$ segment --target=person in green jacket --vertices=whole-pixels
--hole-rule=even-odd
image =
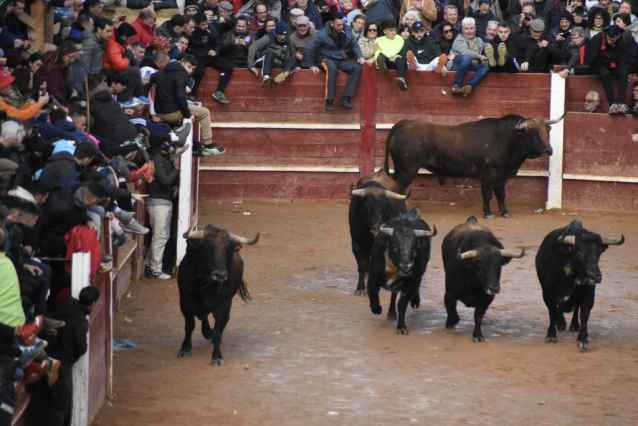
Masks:
[[[400,55],[404,45],[404,39],[397,35],[397,25],[395,19],[389,19],[382,23],[384,36],[377,39],[378,50],[375,53],[376,60],[378,68],[383,74],[387,74],[389,69],[396,69],[398,74],[395,83],[399,86],[401,91],[406,91],[407,87],[405,79],[406,75],[406,62],[404,57]]]
[[[413,24],[411,37],[405,42],[401,55],[407,59],[408,69],[418,71],[433,71],[442,75],[440,76],[446,76],[447,70],[445,67],[447,60],[447,55],[441,53],[439,46],[434,39],[426,34],[425,27],[419,20]]]
[[[292,56],[288,38],[288,27],[285,22],[279,21],[276,25],[275,29],[251,45],[248,50],[247,65],[256,76],[259,77],[259,71],[256,67],[257,63],[261,62],[262,72],[262,88],[268,88],[272,82],[278,84],[284,82],[297,68],[296,58]],[[273,67],[278,68],[282,68],[282,70],[273,80],[270,76]],[[258,51],[263,57],[257,60],[255,60]]]

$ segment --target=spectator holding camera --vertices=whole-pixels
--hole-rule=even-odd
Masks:
[[[212,23],[210,19],[209,21],[216,29],[219,34],[222,35],[233,29],[236,22],[236,20],[233,14],[233,5],[227,1],[223,1],[219,3],[218,11],[219,15],[212,15]]]
[[[46,81],[49,92],[56,100],[63,100],[67,99],[67,69],[73,61],[77,51],[76,45],[71,41],[64,41],[58,49],[45,55],[43,65],[36,73],[44,76]]]
[[[249,48],[253,42],[256,34],[248,28],[248,19],[241,15],[237,20],[233,29],[225,34],[222,39],[222,45],[221,54],[230,63],[239,68],[246,68],[247,66]]]
[[[522,4],[522,11],[520,15],[516,15],[509,20],[512,24],[513,30],[516,29],[516,33],[519,34],[529,33],[529,30],[532,20],[536,19],[535,8],[534,3],[527,1]]]

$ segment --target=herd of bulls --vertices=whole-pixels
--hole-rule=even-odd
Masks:
[[[359,279],[354,295],[366,295],[365,278],[368,274],[367,291],[372,312],[378,315],[382,313],[378,292],[382,287],[391,292],[388,320],[398,319],[397,334],[408,335],[405,317],[408,304],[416,309],[420,304],[419,289],[430,258],[432,239],[438,232],[421,218],[418,209],[407,210],[405,192],[421,167],[435,174],[442,185],[447,177],[468,177],[481,181],[484,218],[493,219],[489,204],[494,191],[502,217],[511,217],[505,206],[504,182],[516,175],[524,160],[553,154],[548,141],[550,125],[559,121],[509,115],[455,126],[436,125],[418,120],[398,122],[387,136],[385,168],[360,179],[355,190],[351,185],[349,219],[352,247],[358,265]],[[224,363],[220,348],[223,331],[229,320],[233,297],[238,293],[243,300],[249,300],[250,296],[243,280],[243,262],[238,252],[244,244],[256,244],[260,235],[251,240],[231,234],[209,224],[204,230],[186,232],[183,237],[188,240],[187,250],[179,269],[178,280],[180,307],[185,319],[185,337],[178,357],[191,356],[191,339],[196,317],[202,322],[202,334],[214,344],[212,363],[220,365]],[[543,241],[536,257],[536,269],[551,321],[544,341],[557,343],[556,331],[566,330],[565,312],[573,312],[570,330],[579,332],[576,344],[585,351],[588,343],[587,323],[594,301],[596,285],[603,279],[598,264],[600,256],[609,246],[624,244],[624,236],[617,240],[606,238],[585,229],[579,221],[573,221],[568,226],[550,232]],[[481,322],[489,306],[500,291],[501,268],[515,258],[524,257],[524,250],[506,249],[491,231],[472,216],[454,228],[443,238],[442,251],[445,273],[445,290],[444,301],[447,312],[446,327],[451,328],[460,322],[456,307],[458,300],[475,309],[474,342],[482,342]],[[390,153],[395,167],[394,181],[388,175]],[[216,323],[211,330],[208,318],[211,312]]]

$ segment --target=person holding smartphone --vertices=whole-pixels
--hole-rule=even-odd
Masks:
[[[559,15],[559,24],[550,30],[550,35],[557,41],[559,48],[563,49],[563,46],[569,44],[571,41],[571,30],[574,24],[573,17],[571,13],[567,10],[563,10]]]

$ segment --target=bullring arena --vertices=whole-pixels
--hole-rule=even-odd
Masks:
[[[267,93],[248,70],[237,70],[226,92],[230,105],[221,105],[210,99],[219,75],[209,69],[196,99],[211,110],[214,141],[228,153],[189,161],[189,154],[183,156],[178,252],[186,247],[182,234],[196,217],[199,230],[211,223],[243,238],[260,237],[257,244],[241,248],[246,284],[253,301],[246,303],[236,296],[222,343],[225,365],[211,365],[212,343],[204,339],[197,320],[191,357],[177,358],[184,336],[184,318],[180,312],[177,280],[148,280],[142,277],[143,242],[115,254],[117,277],[100,284],[110,294],[91,319],[90,346],[74,409],[90,425],[382,425],[391,424],[462,425],[638,425],[638,314],[634,306],[638,297],[638,233],[636,229],[638,168],[631,134],[636,132],[635,118],[579,113],[585,92],[602,89],[597,78],[572,76],[566,81],[550,75],[488,75],[469,98],[452,97],[449,90],[453,78],[424,73],[408,74],[409,92],[398,92],[392,72],[385,76],[365,68],[351,111],[336,107],[333,113],[323,112],[324,77],[301,71]],[[441,186],[435,177],[422,172],[412,184],[409,205],[420,209],[421,218],[438,229],[420,291],[421,306],[406,313],[409,335],[396,335],[396,322],[385,319],[391,293],[381,289],[382,315],[371,314],[368,297],[354,296],[358,274],[348,231],[349,185],[382,166],[388,130],[401,119],[423,119],[439,124],[454,124],[510,114],[554,119],[566,112],[565,118],[550,133],[554,156],[525,161],[518,175],[505,185],[511,219],[499,216],[493,199],[494,220],[483,219],[480,186],[475,179],[449,179]],[[547,233],[575,221],[606,237],[627,239],[623,245],[606,249],[599,261],[603,276],[589,322],[589,350],[578,349],[575,332],[558,332],[558,344],[545,344],[548,316],[533,260]],[[459,303],[460,322],[455,329],[445,329],[445,275],[440,249],[444,235],[473,215],[509,249],[525,249],[525,256],[502,267],[501,289],[483,319],[484,344],[472,342],[473,310]],[[127,339],[136,347],[114,348],[111,342]],[[337,93],[342,92],[346,79],[340,75]]]

